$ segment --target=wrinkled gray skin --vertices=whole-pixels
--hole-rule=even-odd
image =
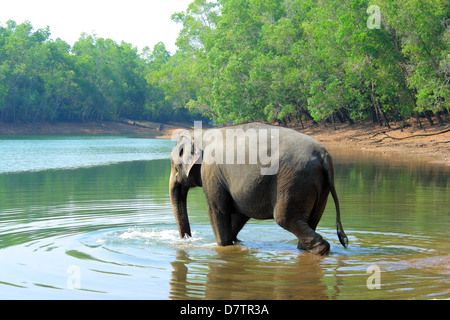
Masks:
[[[232,245],[241,229],[250,218],[261,219],[273,219],[283,228],[294,234],[298,239],[298,248],[317,254],[326,254],[331,246],[315,230],[324,211],[330,190],[336,206],[336,217],[338,238],[343,246],[347,247],[348,240],[341,225],[339,205],[334,185],[334,172],[332,158],[323,146],[310,137],[290,129],[270,126],[257,123],[232,126],[232,130],[241,128],[245,131],[250,128],[258,129],[279,129],[279,169],[275,175],[261,175],[261,164],[220,164],[208,162],[204,155],[202,164],[194,164],[207,145],[207,141],[198,147],[193,144],[189,154],[184,153],[187,139],[181,135],[170,156],[172,165],[169,190],[174,213],[181,237],[190,237],[191,233],[186,204],[188,190],[193,187],[202,187],[206,198],[208,214],[218,245],[223,246]],[[191,157],[193,162],[189,165],[181,163],[180,157]]]

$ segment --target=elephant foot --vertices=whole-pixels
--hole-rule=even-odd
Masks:
[[[322,239],[309,248],[305,248],[299,241],[298,245],[298,249],[303,250],[305,250],[311,253],[318,255],[325,255],[330,249],[330,245],[326,240]]]
[[[327,241],[323,240],[324,241],[317,243],[319,244],[314,245],[312,249],[308,251],[310,251],[312,253],[319,255],[324,255],[329,252],[330,248],[330,244]]]

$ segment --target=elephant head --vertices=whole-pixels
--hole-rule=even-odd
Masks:
[[[202,152],[199,146],[195,142],[188,130],[179,135],[176,145],[170,155],[171,163],[171,170],[169,186],[170,197],[179,232],[181,237],[191,237],[191,233],[187,210],[187,195],[190,188],[198,186],[201,186],[200,163]]]

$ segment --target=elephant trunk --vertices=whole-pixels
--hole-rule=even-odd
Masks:
[[[191,232],[190,227],[187,210],[187,196],[189,188],[182,185],[174,181],[171,176],[169,189],[170,193],[171,202],[181,238],[191,237]]]

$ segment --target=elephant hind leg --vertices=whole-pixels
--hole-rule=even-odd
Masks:
[[[308,223],[309,226],[315,231],[318,224],[320,220],[321,219],[327,203],[328,193],[329,195],[329,190],[327,189],[323,191],[314,206],[309,216]]]
[[[316,232],[306,223],[299,223],[296,229],[297,234],[293,232],[297,237],[299,239],[298,244],[298,249],[306,250],[315,254],[322,255],[326,253],[330,250],[330,245],[327,241],[323,239],[321,235]],[[300,233],[300,236],[296,235]]]
[[[306,209],[301,209],[297,208],[286,212],[287,208],[281,208],[277,207],[274,217],[276,222],[284,229],[294,234],[298,239],[298,249],[305,250],[313,253],[322,255],[328,252],[330,248],[330,246],[328,242],[322,238],[322,236],[315,231],[316,224],[312,227],[308,222],[311,212],[314,208]],[[302,210],[307,210],[307,212],[302,212]]]

